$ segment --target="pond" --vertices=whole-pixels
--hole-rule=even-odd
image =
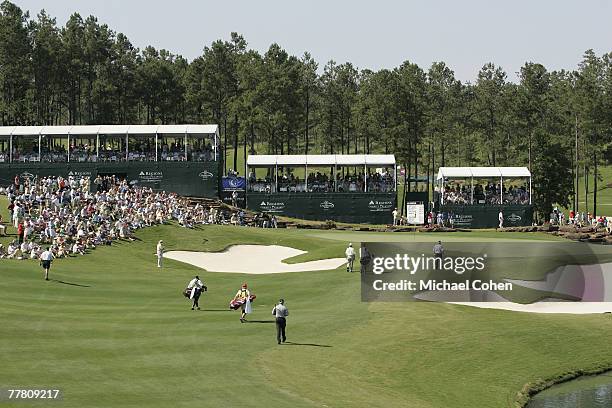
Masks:
[[[562,384],[556,385],[534,396],[526,408],[573,408],[577,407],[586,408],[608,408],[612,407],[612,371],[595,376],[582,377]]]

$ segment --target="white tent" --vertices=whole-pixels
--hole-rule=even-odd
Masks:
[[[363,167],[365,176],[367,180],[367,167],[393,167],[394,185],[396,184],[396,163],[394,155],[338,154],[340,155],[250,155],[247,159],[247,174],[249,174],[249,167],[254,168],[259,168],[264,167],[275,168],[275,177],[278,177],[278,166],[295,167],[304,167],[306,184],[308,177],[308,167],[334,167],[334,178],[336,175],[338,167]],[[367,181],[364,187],[367,191]]]
[[[440,188],[441,196],[441,202],[444,203],[444,181],[451,179],[471,179],[472,191],[471,203],[473,204],[473,199],[474,179],[487,179],[498,178],[502,187],[504,179],[513,178],[529,178],[529,204],[531,204],[531,173],[527,167],[440,167],[438,172],[437,179]],[[503,188],[500,199],[503,203]]]
[[[440,167],[437,177],[437,180],[456,178],[500,178],[498,177],[510,178],[531,177],[531,174],[527,167]]]
[[[157,134],[180,135],[184,136],[186,141],[188,135],[211,135],[214,140],[213,144],[214,156],[217,157],[217,149],[219,141],[219,134],[218,125],[209,125],[184,124],[180,125],[83,125],[61,126],[0,126],[0,136],[8,136],[10,139],[11,160],[12,162],[13,136],[30,137],[38,137],[39,139],[44,136],[66,136],[70,142],[71,137],[80,136],[95,136],[97,140],[95,149],[99,148],[99,135],[126,137],[147,135],[155,136],[156,142],[156,158],[158,145],[157,138]],[[40,155],[40,141],[39,143],[39,157]],[[67,160],[70,161],[70,155]],[[185,143],[185,150],[187,147]]]

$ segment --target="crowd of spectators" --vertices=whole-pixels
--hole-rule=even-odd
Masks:
[[[41,162],[45,163],[78,162],[99,162],[152,161],[192,161],[203,162],[215,160],[215,154],[210,142],[198,141],[187,145],[187,156],[185,150],[185,145],[179,142],[165,143],[160,143],[157,153],[154,144],[149,139],[141,141],[131,141],[127,153],[124,144],[118,143],[111,144],[101,143],[97,152],[94,144],[79,144],[71,145],[69,155],[65,146],[60,144],[52,147],[43,146],[39,151],[37,143],[28,149],[16,145],[13,149],[12,161],[20,163]],[[8,150],[0,152],[0,163],[5,163],[11,160]]]
[[[21,181],[18,177],[5,191],[9,200],[8,210],[11,215],[11,223],[17,232],[17,237],[5,248],[0,245],[0,258],[35,259],[48,247],[56,258],[82,254],[101,245],[109,245],[116,239],[133,240],[133,231],[144,227],[176,221],[182,227],[193,228],[199,224],[230,224],[228,214],[218,208],[191,202],[187,199],[172,193],[156,192],[149,188],[132,185],[114,176],[96,177],[92,184],[87,177],[65,177],[46,177]]]
[[[517,186],[511,185],[507,187],[500,184],[490,183],[483,185],[479,183],[474,185],[473,196],[471,185],[463,184],[458,184],[446,185],[444,189],[444,204],[459,204],[463,205],[472,204],[486,204],[490,205],[507,204],[520,204],[524,205],[529,204],[529,195],[528,188],[524,185]]]
[[[366,178],[363,173],[355,174],[347,174],[343,176],[339,176],[335,179],[326,173],[314,172],[308,175],[307,183],[304,178],[297,177],[292,173],[279,175],[278,180],[278,192],[292,192],[300,193],[304,192],[315,193],[342,192],[365,192]],[[386,172],[384,173],[367,174],[367,192],[395,192],[394,177]],[[255,173],[251,172],[249,176],[249,191],[271,193],[276,191],[276,180],[269,176],[262,178],[256,178]]]

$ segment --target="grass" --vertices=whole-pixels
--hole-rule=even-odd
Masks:
[[[138,241],[99,248],[88,255],[54,262],[50,282],[44,282],[37,262],[0,260],[0,357],[0,386],[62,388],[65,397],[56,407],[222,407],[233,405],[244,407],[365,407],[480,408],[513,406],[516,395],[525,383],[553,377],[566,372],[612,362],[608,339],[612,336],[612,322],[607,315],[580,316],[527,314],[431,303],[361,303],[359,274],[348,274],[342,270],[270,275],[214,274],[169,259],[162,270],[155,269],[154,244],[161,237],[170,249],[217,251],[236,243],[281,244],[309,251],[302,260],[339,256],[348,241],[511,239],[549,239],[543,234],[499,234],[492,231],[448,234],[393,234],[303,230],[266,230],[213,226],[188,231],[171,225],[151,228],[137,232]],[[237,313],[227,310],[228,301],[244,280],[258,296],[250,319],[261,323],[240,324]],[[278,297],[286,298],[290,313],[287,339],[295,344],[276,346],[270,311]],[[210,287],[201,300],[204,311],[192,312],[180,292],[195,273]]]

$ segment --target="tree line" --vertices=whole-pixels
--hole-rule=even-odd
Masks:
[[[239,157],[250,152],[278,154],[331,153],[393,153],[406,170],[406,191],[417,188],[416,176],[430,180],[417,186],[429,189],[438,166],[528,166],[533,173],[534,199],[538,210],[546,215],[553,204],[576,207],[585,191],[578,191],[578,175],[592,178],[594,185],[585,187],[595,192],[592,212],[597,213],[598,166],[612,162],[612,53],[599,55],[588,49],[574,70],[549,71],[540,63],[527,62],[520,68],[518,84],[509,81],[503,68],[489,62],[481,68],[474,82],[460,82],[445,62],[434,62],[427,70],[407,60],[396,68],[373,71],[329,60],[322,68],[308,52],[295,57],[275,43],[263,54],[251,49],[242,35],[233,32],[228,40],[217,40],[204,47],[202,55],[190,61],[170,51],[135,47],[123,33],[117,33],[91,15],[85,19],[75,12],[62,28],[43,10],[33,17],[8,0],[0,4],[0,121],[2,125],[124,124],[219,123],[224,151],[233,155],[234,171]]]

